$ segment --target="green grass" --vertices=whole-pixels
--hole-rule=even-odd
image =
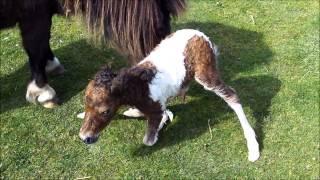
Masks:
[[[107,129],[102,132],[99,142],[90,146],[83,144],[77,137],[81,122],[75,115],[83,110],[83,91],[88,81],[101,65],[111,62],[116,70],[126,65],[125,59],[110,49],[99,49],[88,43],[86,34],[78,23],[59,17],[54,18],[51,44],[56,54],[68,70],[64,75],[50,78],[50,83],[57,91],[64,104],[54,109],[47,109],[26,103],[24,96],[29,73],[25,54],[22,48],[18,30],[14,29],[2,31],[0,36],[1,54],[1,123],[1,157],[0,168],[1,179],[15,179],[44,178],[48,179],[89,177],[93,179],[108,178],[166,179],[195,178],[207,179],[216,178],[254,178],[273,179],[284,178],[319,179],[319,29],[319,2],[315,0],[257,1],[240,0],[236,1],[195,0],[189,2],[188,11],[180,18],[173,22],[173,29],[194,28],[203,31],[218,45],[221,53],[219,63],[220,69],[225,81],[236,89],[242,100],[249,120],[256,130],[262,150],[261,157],[256,163],[250,163],[247,159],[247,149],[240,125],[235,115],[222,100],[208,92],[203,91],[200,86],[193,84],[188,94],[186,105],[179,98],[171,101],[169,107],[175,114],[174,121],[161,133],[159,142],[153,147],[147,147],[142,144],[145,126],[144,121],[126,119],[119,114]],[[209,124],[212,130],[210,135]]]

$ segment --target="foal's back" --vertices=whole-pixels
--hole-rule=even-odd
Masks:
[[[189,60],[187,59],[195,56],[190,56],[190,53],[194,54],[198,53],[203,49],[192,49],[191,52],[188,48],[192,39],[196,38],[208,43],[208,49],[212,52],[212,45],[208,37],[201,32],[196,30],[190,29],[183,29],[176,32],[170,35],[165,39],[142,61],[138,64],[142,64],[146,62],[151,62],[154,66],[157,71],[154,78],[149,86],[152,99],[159,102],[165,103],[166,99],[172,96],[176,96],[180,91],[182,85],[185,81],[189,79],[191,61],[197,60],[195,59]],[[195,74],[192,71],[191,74]]]

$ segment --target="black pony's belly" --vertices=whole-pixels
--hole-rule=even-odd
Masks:
[[[16,8],[17,10],[18,6],[15,7],[15,0],[1,0],[0,3],[0,29],[7,28],[14,26],[17,22],[18,18],[17,17]]]
[[[58,0],[0,0],[0,29],[7,28],[14,26],[18,23],[25,20],[29,21],[41,17],[50,17],[54,14],[61,14],[63,10],[61,5]]]
[[[15,26],[17,22],[17,18],[10,16],[12,17],[8,17],[2,16],[0,14],[0,29],[10,28],[11,27]]]

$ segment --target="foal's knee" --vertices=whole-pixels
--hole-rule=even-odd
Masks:
[[[225,100],[228,104],[235,103],[240,103],[240,100],[235,90],[232,88],[224,84],[221,85],[216,87],[213,90],[216,94]]]

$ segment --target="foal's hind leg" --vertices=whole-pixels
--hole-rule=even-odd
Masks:
[[[47,14],[41,15],[43,16],[26,17],[26,19],[22,19],[19,25],[20,25],[21,33],[24,47],[29,57],[29,63],[31,71],[31,81],[28,86],[26,95],[26,99],[30,102],[35,103],[39,103],[47,108],[52,108],[56,103],[56,92],[48,83],[45,69],[47,64],[48,58],[53,57],[49,44],[51,23],[51,15]]]
[[[196,81],[200,84],[207,90],[215,92],[218,96],[219,96],[234,110],[237,115],[241,125],[244,132],[245,137],[247,141],[248,153],[248,159],[253,162],[257,160],[258,159],[260,155],[259,150],[259,145],[256,139],[256,136],[254,131],[250,125],[246,117],[239,99],[236,93],[233,89],[229,87],[220,79],[219,74],[216,70],[210,67],[205,71],[200,72],[196,72],[196,76],[195,77]]]

